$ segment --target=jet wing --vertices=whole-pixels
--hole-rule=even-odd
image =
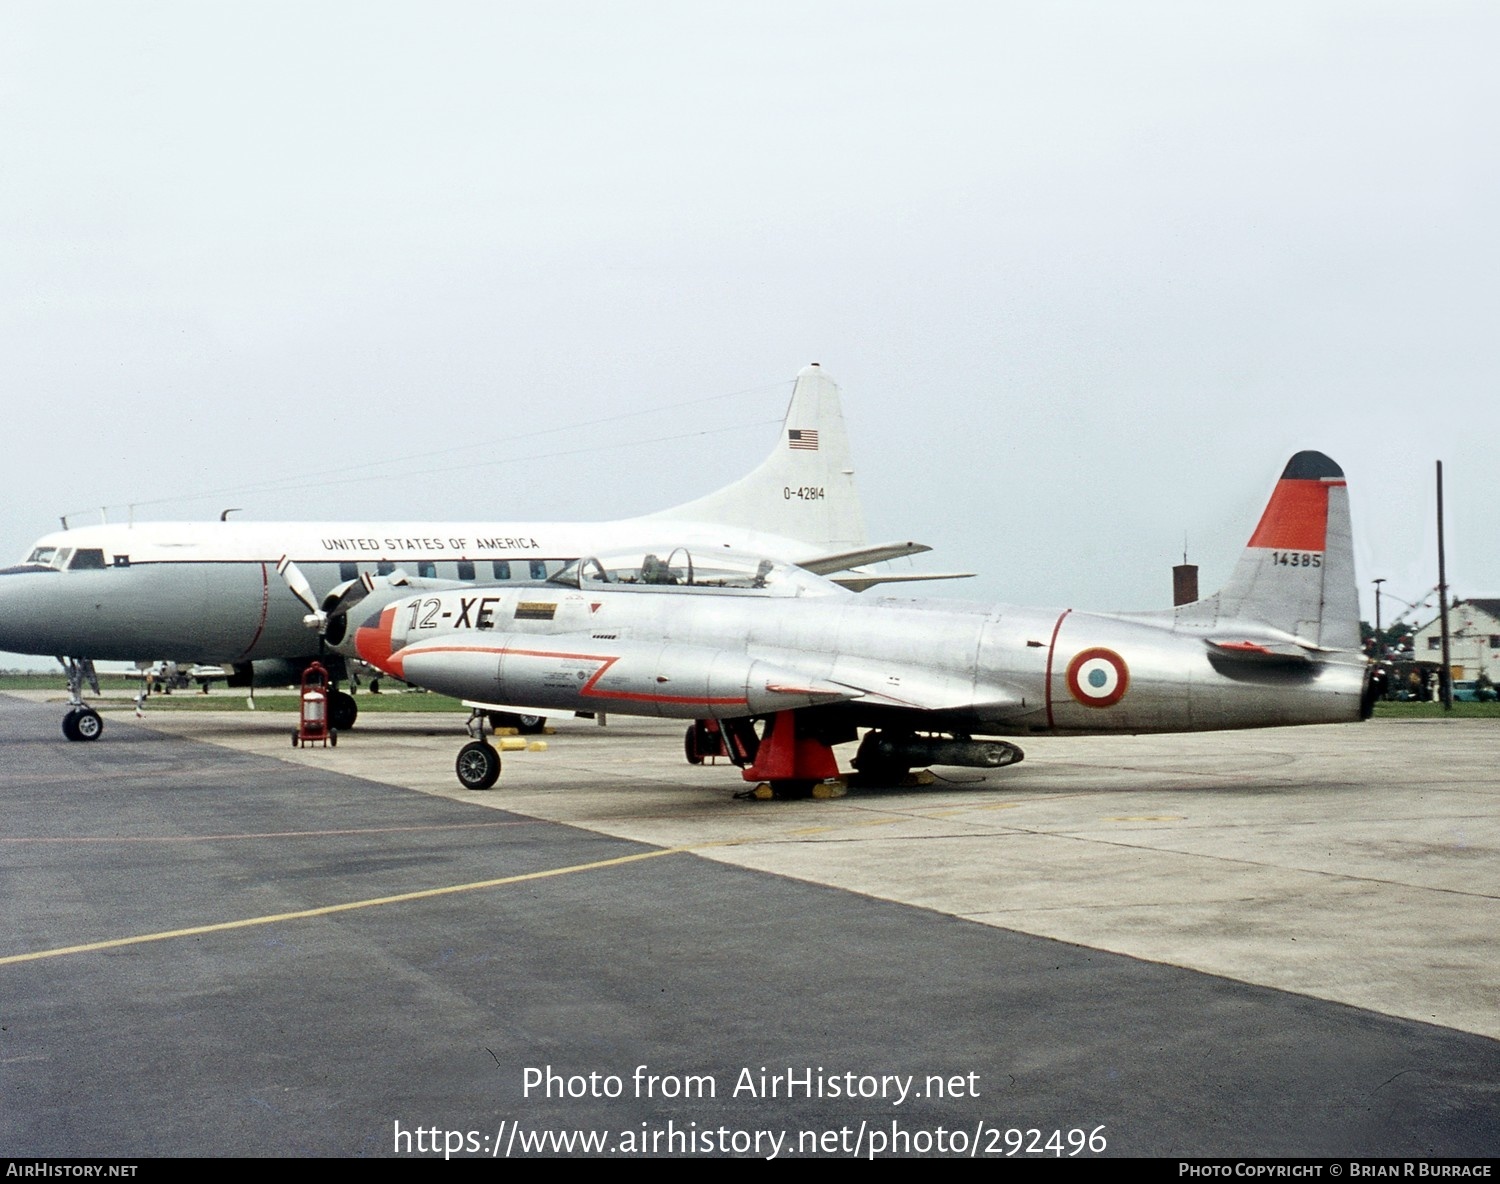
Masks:
[[[904,665],[893,667],[877,667],[860,659],[840,657],[826,677],[827,681],[847,687],[862,704],[970,715],[985,719],[1005,719],[1027,714],[1041,705],[1030,703],[1019,689],[1004,683],[976,683],[970,678],[944,674],[941,670]]]

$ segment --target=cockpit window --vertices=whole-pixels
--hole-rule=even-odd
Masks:
[[[48,566],[53,566],[57,557],[58,549],[54,547],[36,547],[25,561],[27,565]]]
[[[73,555],[71,562],[67,565],[69,570],[103,570],[106,566],[102,549],[80,548]]]
[[[657,551],[590,557],[575,561],[552,576],[550,582],[573,587],[667,588],[700,591],[757,591],[779,596],[837,595],[845,589],[803,569],[756,556],[716,550],[691,553],[680,547]]]

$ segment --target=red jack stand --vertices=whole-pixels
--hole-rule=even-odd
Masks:
[[[300,706],[299,728],[292,735],[293,746],[321,743],[336,746],[336,733],[329,725],[328,707],[330,687],[330,679],[325,668],[319,662],[311,662],[303,674],[299,698]]]
[[[821,739],[798,736],[796,711],[781,711],[769,718],[753,763],[743,769],[744,780],[755,782],[765,781],[782,796],[803,796],[817,784],[839,780],[840,776],[836,759],[830,746]]]

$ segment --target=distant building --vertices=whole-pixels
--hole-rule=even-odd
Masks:
[[[1500,599],[1488,598],[1454,602],[1449,608],[1450,659],[1454,681],[1474,680],[1484,673],[1494,682],[1500,683]],[[1414,658],[1418,661],[1442,663],[1441,619],[1437,618],[1413,634]]]

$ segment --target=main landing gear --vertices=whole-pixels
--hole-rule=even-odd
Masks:
[[[697,720],[688,729],[683,742],[687,762],[696,764],[723,757],[741,769],[745,781],[760,783],[759,787],[740,796],[798,798],[841,795],[845,787],[831,745],[855,739],[852,727],[830,731],[794,711],[783,711],[765,718],[758,733],[755,719]]]
[[[328,695],[329,725],[336,732],[346,731],[354,726],[358,713],[358,706],[354,697],[345,691],[333,690]]]
[[[545,731],[546,717],[539,715],[531,715],[500,711],[488,711],[489,724],[495,729],[514,728],[520,735],[538,735]]]
[[[745,796],[788,798],[838,795],[848,785],[863,787],[900,787],[914,784],[912,768],[937,764],[993,769],[1017,763],[1025,756],[1019,747],[1000,740],[974,740],[966,735],[936,736],[891,730],[867,732],[852,762],[855,773],[841,776],[831,747],[855,739],[853,728],[824,726],[820,720],[789,710],[765,718],[763,730],[756,732],[754,720],[699,720],[689,727],[683,741],[686,760],[694,765],[723,756],[741,769],[744,780],[761,783],[761,791],[749,791]]]

